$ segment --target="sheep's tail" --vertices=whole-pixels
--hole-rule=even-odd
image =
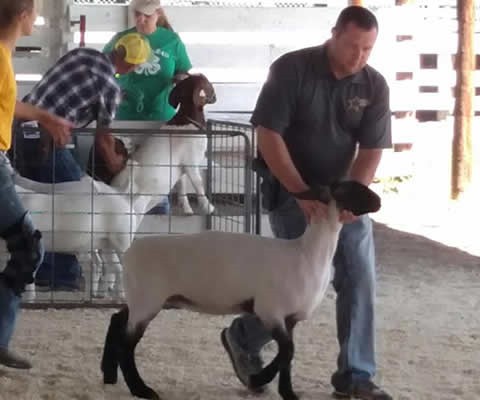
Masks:
[[[103,374],[103,380],[105,384],[115,384],[118,379],[119,356],[122,345],[122,340],[126,335],[129,311],[127,306],[124,306],[120,311],[112,315],[106,336],[101,363],[101,370]]]

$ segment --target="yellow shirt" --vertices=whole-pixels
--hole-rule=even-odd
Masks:
[[[12,133],[12,126],[16,101],[16,97],[17,91],[15,78],[13,70],[11,50],[0,43],[0,151],[4,151],[9,149],[11,145]]]

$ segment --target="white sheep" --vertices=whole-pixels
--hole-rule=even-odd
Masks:
[[[136,239],[123,257],[126,298],[126,307],[112,316],[106,339],[101,366],[105,383],[116,383],[118,364],[132,394],[141,398],[159,399],[158,395],[144,383],[137,370],[134,358],[134,351],[150,321],[167,305],[189,309],[203,313],[222,314],[255,313],[271,333],[280,348],[275,359],[258,374],[250,377],[250,387],[257,388],[268,383],[280,372],[279,392],[284,400],[297,399],[290,382],[290,366],[294,351],[292,333],[296,323],[309,317],[322,299],[330,279],[330,270],[340,231],[339,209],[347,209],[358,215],[380,209],[380,198],[368,188],[358,183],[350,181],[337,184],[329,188],[324,186],[296,196],[302,198],[315,199],[329,204],[327,218],[312,222],[300,238],[293,240],[260,237],[247,234],[218,232],[213,231],[190,235],[145,237]]]

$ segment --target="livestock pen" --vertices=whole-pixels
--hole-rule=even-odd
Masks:
[[[82,267],[78,288],[68,291],[54,278],[58,275],[54,260],[47,273],[40,268],[35,299],[31,292],[26,295],[29,306],[92,306],[117,304],[122,295],[116,290],[111,293],[117,279],[121,279],[120,253],[127,248],[133,237],[154,234],[173,234],[190,233],[213,229],[230,232],[242,232],[253,233],[258,227],[257,181],[252,170],[252,161],[254,154],[254,131],[249,125],[210,120],[205,130],[176,130],[169,128],[135,128],[139,124],[125,123],[129,128],[116,128],[111,131],[116,137],[138,149],[148,137],[150,145],[159,145],[158,157],[145,163],[134,161],[128,162],[125,168],[129,181],[126,185],[122,182],[110,186],[94,180],[86,175],[78,182],[43,184],[31,181],[17,175],[16,181],[18,190],[30,209],[34,222],[43,233],[47,251],[76,254]],[[194,215],[186,214],[178,204],[179,194],[176,185],[186,168],[199,171],[207,196],[215,210],[206,214],[198,207],[197,194],[187,173],[185,192],[193,208]],[[86,170],[90,149],[93,144],[93,129],[84,129],[76,133],[70,150],[81,167]],[[180,163],[174,146],[183,141],[191,143],[193,147],[206,139],[207,150],[200,165]],[[24,132],[25,162],[34,162],[35,158],[28,151],[29,141],[37,141],[40,134],[35,128],[27,127]],[[156,212],[154,206],[167,198],[171,205],[170,210]],[[12,151],[13,165],[18,151]],[[143,188],[136,184],[135,180],[142,181]],[[53,158],[52,177],[55,166]],[[139,203],[138,198],[145,198]]]

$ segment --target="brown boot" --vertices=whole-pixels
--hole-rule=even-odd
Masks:
[[[24,359],[7,349],[0,348],[0,365],[2,365],[10,368],[23,369],[28,369],[33,368],[31,364],[28,360]]]

